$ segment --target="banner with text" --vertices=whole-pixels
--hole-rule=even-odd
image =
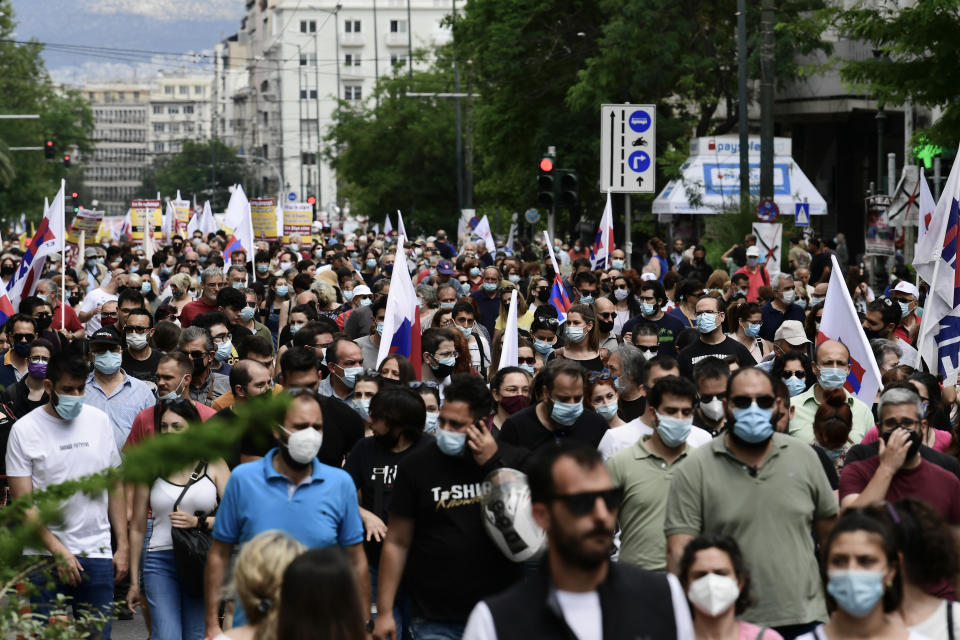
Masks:
[[[250,198],[249,202],[251,214],[254,237],[257,240],[265,239],[274,241],[277,237],[276,210],[276,202],[274,198]]]
[[[306,237],[310,236],[312,230],[313,214],[313,206],[308,203],[289,202],[284,205],[284,221],[283,230],[284,236],[283,241],[288,243],[291,236],[298,235],[302,237]]]
[[[69,228],[67,235],[67,242],[73,244],[78,244],[80,233],[85,231],[87,242],[96,237],[102,220],[104,216],[104,211],[100,210],[91,210],[80,208],[80,209]]]
[[[185,234],[192,214],[192,205],[190,201],[173,199],[171,202],[175,212],[175,227],[172,233],[179,234]]]
[[[143,242],[145,228],[147,224],[152,224],[154,228],[153,232],[156,239],[161,236],[162,215],[161,200],[156,199],[152,200],[131,200],[130,213],[132,233],[132,240],[139,243]]]

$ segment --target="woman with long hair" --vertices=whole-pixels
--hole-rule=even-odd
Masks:
[[[613,333],[619,335],[628,320],[641,314],[640,302],[636,299],[636,290],[632,280],[624,275],[619,275],[611,279],[611,292],[606,298],[614,303],[615,311]]]
[[[652,237],[647,244],[648,251],[652,255],[650,259],[643,269],[644,272],[652,273],[662,284],[664,275],[669,271],[669,265],[667,259],[667,250],[664,242],[659,237]]]
[[[821,448],[833,462],[838,474],[842,469],[847,451],[854,443],[850,440],[853,418],[851,409],[846,400],[846,392],[842,389],[823,389],[823,399],[816,412],[813,423],[814,441],[814,446]]]
[[[364,640],[368,637],[363,623],[366,618],[351,567],[340,547],[313,548],[298,557],[287,568],[283,575],[276,637],[283,640]]]
[[[554,353],[555,356],[576,361],[587,370],[600,371],[605,367],[599,344],[599,330],[593,308],[589,305],[575,304],[569,309],[564,326],[564,348]]]
[[[773,345],[759,336],[762,320],[761,307],[755,303],[741,302],[733,305],[732,309],[728,310],[729,330],[728,336],[734,339],[748,349],[758,364],[771,353]]]

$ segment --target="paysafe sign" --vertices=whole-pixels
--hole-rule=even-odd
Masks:
[[[735,163],[703,163],[703,170],[705,193],[709,195],[738,195],[740,188],[740,166]],[[789,170],[786,164],[774,164],[774,195],[791,195]],[[759,164],[750,163],[750,194],[759,194],[760,174]]]

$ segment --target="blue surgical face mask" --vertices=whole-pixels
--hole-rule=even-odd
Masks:
[[[444,454],[451,456],[456,456],[460,455],[464,448],[467,438],[466,433],[450,431],[445,429],[437,429],[436,434],[437,445]]]
[[[508,277],[508,281],[514,284],[516,284],[520,282],[520,276],[516,274],[510,274]]]
[[[642,314],[648,316],[654,315],[656,312],[656,305],[649,303],[641,303],[640,305]]]
[[[746,409],[734,408],[733,413],[734,420],[733,431],[740,439],[750,443],[759,443],[768,440],[772,435],[774,431],[771,421],[772,415],[772,409],[761,409],[754,400]]]
[[[566,327],[565,331],[565,335],[566,339],[574,343],[578,343],[583,341],[586,336],[585,328],[581,327],[574,327]]]
[[[244,322],[249,322],[254,318],[255,314],[255,309],[251,307],[247,306],[240,310],[240,319]]]
[[[471,267],[469,271],[469,273],[471,277],[475,277],[480,276],[482,272],[481,271],[478,267]]]
[[[600,416],[609,421],[611,419],[618,413],[618,403],[615,399],[614,401],[596,406],[593,408]]]
[[[899,306],[901,311],[901,319],[908,317],[910,313],[909,303],[901,301],[898,301]]]
[[[260,274],[265,274],[267,273],[269,269],[269,265],[267,264],[258,264],[256,267],[257,272]]]
[[[792,375],[791,377],[782,379],[787,387],[791,397],[793,397],[802,393],[806,390],[806,385],[804,381],[799,379]]]
[[[367,259],[365,262],[365,266],[370,269],[376,268],[377,264],[377,260],[375,259]]]
[[[831,461],[835,461],[840,458],[845,454],[846,450],[844,447],[837,449],[824,449],[824,451]]]
[[[354,388],[356,381],[356,377],[363,373],[363,366],[358,367],[342,368],[343,375],[338,375],[338,378],[349,388]]]
[[[232,283],[231,284],[232,288],[237,289],[242,289],[246,286],[244,282],[234,282]]]
[[[563,426],[571,426],[579,419],[583,411],[583,406],[582,402],[570,403],[565,403],[552,401],[551,417],[554,421]]]
[[[668,447],[677,447],[685,443],[690,433],[692,425],[692,415],[688,418],[679,418],[665,415],[655,412],[658,422],[657,427],[657,432],[662,442]]]
[[[229,358],[232,352],[232,340],[226,340],[217,345],[217,348],[215,358],[218,362],[226,362]]]
[[[495,292],[498,287],[498,283],[493,283],[483,282],[482,286],[485,292]]]
[[[286,285],[281,285],[276,288],[276,292],[277,296],[281,297],[286,297],[289,291],[289,287]]]
[[[709,334],[717,328],[717,314],[712,312],[705,312],[697,315],[697,330],[702,334]]]
[[[520,364],[519,367],[525,371],[527,371],[531,376],[534,375],[534,366],[532,365],[524,364]]]
[[[825,298],[816,296],[811,296],[810,299],[810,306],[812,307],[817,305],[823,302]]]
[[[473,331],[473,327],[465,327],[455,324],[454,326],[467,338],[471,337]]]
[[[95,368],[100,372],[106,375],[111,375],[117,371],[121,366],[122,356],[120,352],[108,351],[95,354],[94,361]]]
[[[848,376],[847,370],[839,368],[821,368],[818,380],[821,387],[825,389],[830,389],[843,387]]]
[[[304,325],[300,324],[290,324],[289,327],[290,332],[291,336],[295,335],[302,327]]]
[[[60,417],[65,420],[72,420],[79,416],[82,410],[84,402],[84,396],[59,395],[54,394],[56,398],[55,403],[55,410]]]
[[[369,419],[369,410],[371,399],[367,398],[368,399],[355,399],[351,400],[352,407],[359,414],[361,418],[365,420]]]
[[[147,294],[151,292],[152,288],[151,284],[148,282],[142,282],[141,287],[141,293],[143,294]]]
[[[384,326],[384,322],[379,322],[379,321],[375,323],[375,330],[378,335],[382,336],[383,334]]]
[[[797,298],[794,302],[794,304],[798,306],[802,309],[806,309],[807,307],[807,302],[805,299],[801,298]]]
[[[439,412],[427,412],[425,419],[424,432],[428,434],[435,435],[438,429]]]
[[[744,333],[749,337],[756,337],[759,333],[762,324],[748,324],[748,326],[744,329]]]
[[[611,261],[611,268],[618,270],[623,270],[625,263],[624,259],[612,258]]]
[[[885,589],[883,581],[884,577],[883,572],[877,571],[855,570],[829,570],[828,575],[827,591],[841,609],[853,616],[859,618],[866,617],[876,606],[883,596]]]
[[[536,351],[542,355],[546,356],[553,351],[553,343],[536,339],[534,339],[534,343],[533,345]]]
[[[580,303],[583,304],[587,305],[592,304],[595,300],[595,299],[593,295],[581,295],[580,299]]]
[[[756,266],[758,262],[758,258],[756,257],[748,257],[747,260],[747,264],[750,266]]]
[[[351,302],[354,296],[354,291],[352,290],[347,290],[342,292],[343,297],[346,302]]]

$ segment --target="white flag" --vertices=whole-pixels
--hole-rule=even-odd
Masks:
[[[509,230],[508,237],[505,247],[505,251],[509,254],[508,255],[513,253],[513,246],[515,233],[517,229],[517,225],[514,221],[511,225]]]
[[[920,166],[920,184],[918,222],[918,234],[913,263],[914,268],[919,276],[929,283],[933,280],[933,269],[935,261],[934,246],[937,238],[928,238],[929,229],[933,223],[933,216],[937,206],[925,178],[923,166]]]
[[[383,228],[383,232],[385,236],[389,236],[389,234],[393,231],[393,227],[388,213],[385,217],[385,220]]]
[[[405,229],[403,221],[402,215],[399,209],[397,210],[398,222],[398,236],[403,238],[404,242],[408,241],[409,237]]]
[[[487,216],[483,215],[473,232],[484,241],[488,253],[492,254],[496,254],[496,247]]]
[[[610,268],[610,264],[611,254],[614,249],[614,234],[612,218],[612,205],[610,192],[608,192],[605,207],[598,228],[597,232],[591,252],[591,260],[594,270]]]
[[[511,292],[511,298],[507,318],[499,365],[499,369],[509,366],[518,367],[518,329],[517,306],[517,291],[514,287]]]

